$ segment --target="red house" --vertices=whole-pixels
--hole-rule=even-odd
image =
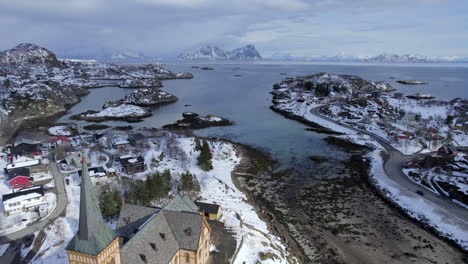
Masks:
[[[53,138],[51,141],[51,142],[56,144],[67,143],[71,142],[69,138],[64,136],[60,136]]]
[[[21,167],[23,168],[17,168],[8,170],[7,174],[7,178],[12,189],[16,189],[27,188],[33,186],[32,181],[32,177],[30,177],[30,172],[29,168]]]
[[[438,149],[438,155],[440,156],[449,157],[453,157],[457,156],[458,153],[456,149],[452,146],[448,144],[444,145]]]

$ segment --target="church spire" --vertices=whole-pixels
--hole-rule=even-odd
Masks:
[[[84,154],[82,151],[82,163],[80,193],[79,229],[75,236],[67,247],[68,250],[96,256],[110,244],[114,241],[117,236],[115,232],[104,222],[99,206],[99,202],[95,190],[90,178],[89,173]]]

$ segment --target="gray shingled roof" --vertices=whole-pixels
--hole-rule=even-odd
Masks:
[[[122,247],[121,251],[122,263],[131,263],[133,264],[144,263],[139,255],[144,255],[148,263],[168,263],[177,252],[179,249],[177,241],[172,233],[163,213],[159,212]],[[156,245],[157,250],[152,249],[151,242]],[[160,236],[164,233],[165,239]]]
[[[198,208],[196,204],[187,196],[181,196],[178,194],[172,199],[164,206],[164,210],[173,211],[184,212],[182,211],[191,212],[198,212]]]
[[[123,246],[121,250],[122,263],[144,263],[141,256],[145,257],[148,263],[168,263],[180,248],[197,252],[203,224],[203,217],[199,214],[195,212],[187,212],[187,210],[192,210],[195,205],[192,201],[188,202],[180,196],[177,196],[168,203],[170,209],[182,209],[180,210],[166,210],[166,207],[158,211],[158,209],[131,205],[124,205],[121,213],[119,217],[118,229],[125,230],[125,222],[123,218],[131,214],[135,215],[132,219],[140,218],[129,224],[128,230],[132,232],[136,232]],[[157,250],[153,249],[152,244],[156,246]],[[144,222],[137,226],[136,222]],[[164,234],[165,240],[160,235]],[[191,203],[193,206],[187,205]]]
[[[201,215],[197,213],[168,211],[164,210],[162,211],[173,234],[178,243],[179,248],[188,250],[197,251],[201,233],[203,223],[203,219]]]
[[[155,208],[135,205],[124,203],[120,211],[118,223],[116,229],[120,237],[123,237],[124,239],[128,239],[135,233],[137,229],[147,221],[153,214],[157,213],[161,209]]]
[[[97,196],[90,178],[86,162],[83,162],[83,174],[81,179],[80,194],[80,204],[79,227],[78,231],[65,249],[68,250],[96,256],[106,248],[117,236],[115,232],[104,222],[99,206]]]

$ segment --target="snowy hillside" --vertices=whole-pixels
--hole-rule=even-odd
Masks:
[[[22,43],[12,49],[0,52],[0,65],[24,65],[22,66],[31,65],[39,65],[44,64],[50,66],[60,66],[60,63],[52,52],[46,49],[33,44]]]

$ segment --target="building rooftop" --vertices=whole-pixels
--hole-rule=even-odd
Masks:
[[[14,179],[14,178],[19,176],[30,177],[30,172],[29,168],[23,167],[19,167],[21,168],[16,168],[8,170],[8,172],[6,176],[8,180],[10,180]]]
[[[31,198],[33,196],[37,197],[41,197],[44,196],[44,191],[42,186],[34,188],[33,188],[23,191],[13,192],[15,193],[4,194],[2,197],[3,202],[7,201],[11,202],[16,201],[14,202],[22,200],[27,199],[27,197]],[[15,200],[15,199],[19,199],[20,200]]]
[[[199,210],[204,212],[207,213],[213,214],[217,214],[219,211],[220,206],[215,204],[205,203],[196,201],[195,203],[199,208]]]
[[[203,217],[197,213],[188,212],[168,211],[163,209],[150,216],[137,230],[134,236],[122,247],[121,252],[123,263],[143,263],[145,259],[149,263],[169,263],[179,249],[184,249],[193,251],[197,251],[202,230],[203,224]]]
[[[159,208],[141,206],[125,203],[121,208],[117,225],[116,229],[119,235],[123,238],[127,240],[137,232],[138,228],[142,226],[148,219],[160,210]]]
[[[189,212],[198,212],[198,206],[187,196],[182,196],[178,194],[164,206],[164,210],[173,211],[184,212],[182,211]]]

